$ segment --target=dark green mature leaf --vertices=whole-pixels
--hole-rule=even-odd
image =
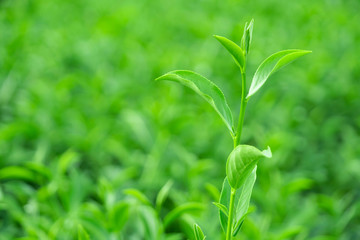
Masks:
[[[248,212],[250,201],[251,196],[254,184],[256,180],[256,172],[257,168],[256,165],[252,172],[246,180],[241,190],[241,192],[237,205],[236,209],[235,224],[233,234],[233,236],[235,236],[239,230]]]
[[[295,49],[293,50],[286,50],[280,51],[272,55],[263,61],[258,68],[254,76],[250,87],[249,92],[246,98],[249,99],[254,93],[258,91],[261,87],[271,75],[281,68],[290,63],[296,59],[311,52],[312,51],[300,50]]]
[[[182,215],[186,213],[193,213],[194,211],[198,211],[204,209],[204,205],[203,204],[195,203],[186,203],[177,207],[165,216],[163,223],[165,229],[174,221]]]
[[[241,42],[241,48],[245,50],[246,55],[248,54],[250,47],[252,39],[252,35],[253,29],[254,20],[253,18],[249,24],[247,23],[245,24],[244,31]]]
[[[239,145],[231,152],[228,158],[226,166],[226,171],[230,186],[235,189],[239,189],[254,169],[256,166],[260,158],[264,156],[270,158],[271,154],[270,148],[262,152],[256,148],[252,146],[246,145]]]
[[[205,237],[199,225],[195,224],[194,225],[194,230],[195,240],[205,240]]]
[[[230,131],[232,135],[234,134],[233,125],[233,120],[231,111],[228,105],[224,95],[220,89],[212,82],[206,78],[196,73],[191,71],[181,70],[175,70],[177,71],[172,71],[163,75],[155,80],[165,80],[174,81],[188,87],[193,90],[207,101],[215,110],[220,116]]]
[[[245,57],[243,49],[240,48],[237,44],[230,40],[224,37],[216,35],[213,36],[227,49],[227,50],[232,56],[237,65],[240,67],[240,68],[242,72],[245,66]]]
[[[224,206],[225,206],[226,209],[229,209],[230,196],[231,192],[231,188],[228,182],[227,177],[225,177],[222,188],[220,196],[219,203]],[[219,210],[219,214],[220,222],[222,228],[224,232],[226,234],[228,217],[223,211]]]

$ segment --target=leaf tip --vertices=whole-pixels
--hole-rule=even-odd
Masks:
[[[248,26],[248,27],[252,28],[254,24],[254,18],[252,18]]]
[[[220,40],[224,37],[217,35],[213,35],[213,37],[217,39],[218,41],[222,41]]]
[[[262,151],[262,154],[267,158],[271,158],[272,157],[272,153],[270,148],[268,145],[267,149]]]

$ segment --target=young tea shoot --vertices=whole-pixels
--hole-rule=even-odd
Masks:
[[[240,144],[245,112],[247,103],[250,99],[265,83],[271,75],[280,69],[298,58],[311,52],[305,50],[293,49],[280,51],[273,54],[264,60],[257,69],[254,75],[249,89],[246,89],[246,76],[247,57],[250,51],[254,21],[253,20],[249,23],[246,23],[241,41],[240,46],[225,37],[215,35],[214,36],[231,55],[239,68],[241,73],[241,94],[240,111],[237,124],[235,127],[231,110],[222,91],[211,81],[197,73],[185,70],[176,70],[165,74],[156,79],[157,81],[164,80],[177,82],[193,90],[210,104],[223,121],[227,128],[233,139],[233,151],[230,153],[226,163],[226,176],[224,180],[219,201],[213,204],[219,208],[220,223],[226,237],[226,240],[230,240],[238,234],[244,220],[248,214],[249,205],[253,187],[256,180],[256,172],[258,163],[261,158],[271,158],[272,155],[270,147],[262,151],[253,146]],[[195,240],[204,240],[205,236],[199,226],[194,225]]]

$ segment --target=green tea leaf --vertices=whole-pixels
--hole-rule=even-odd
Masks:
[[[171,180],[169,180],[161,189],[158,194],[156,200],[156,208],[159,213],[161,208],[161,207],[163,203],[166,199],[173,184],[173,181]]]
[[[20,166],[9,166],[0,169],[0,182],[12,180],[21,180],[31,182],[38,184],[42,183],[44,179],[44,176],[40,174],[30,170],[28,168]]]
[[[245,66],[245,57],[243,49],[240,48],[237,44],[230,40],[224,37],[216,35],[213,36],[227,49],[227,50],[232,56],[233,57],[236,64],[240,67],[241,71],[243,71]]]
[[[220,195],[219,203],[224,206],[227,210],[229,208],[230,196],[231,192],[231,188],[228,182],[227,177],[225,177]],[[227,229],[228,214],[225,214],[223,211],[219,210],[219,214],[220,222],[222,228],[224,232],[225,234]]]
[[[272,55],[263,61],[258,68],[254,76],[250,87],[249,92],[246,98],[248,99],[256,92],[257,92],[270,76],[281,68],[290,63],[296,59],[311,52],[312,51],[300,50],[295,49],[293,50],[286,50],[280,51]]]
[[[226,171],[230,186],[235,189],[239,189],[254,169],[258,162],[261,157],[270,157],[269,150],[265,154],[256,148],[252,146],[246,145],[239,145],[231,152],[228,158],[226,166]]]
[[[250,23],[250,24],[245,23],[244,31],[241,42],[241,48],[245,50],[246,55],[248,54],[250,47],[252,39],[253,26],[254,20],[253,18]]]
[[[205,237],[199,225],[195,224],[194,225],[194,230],[195,240],[205,240]]]
[[[219,208],[220,211],[223,212],[228,218],[228,210],[226,206],[222,204],[217,202],[213,202],[214,205]]]
[[[129,216],[129,204],[125,202],[119,202],[110,210],[109,215],[109,219],[110,229],[115,232],[120,232],[123,227],[128,220]]]
[[[239,230],[248,212],[250,201],[251,196],[254,184],[256,180],[256,172],[257,168],[255,165],[255,167],[249,176],[245,181],[243,187],[242,187],[240,196],[237,204],[236,211],[235,224],[233,232],[233,236],[235,236]]]
[[[125,189],[124,192],[125,194],[130,195],[134,197],[138,200],[145,205],[152,206],[152,205],[149,199],[142,193],[139,190],[135,189]]]
[[[209,80],[202,76],[196,73],[191,71],[181,70],[177,70],[165,74],[156,79],[156,81],[161,80],[165,80],[174,81],[179,83],[193,90],[202,97],[212,106],[222,119],[230,131],[232,135],[234,135],[233,124],[233,120],[231,111],[227,103],[224,95],[220,89],[213,83]]]
[[[140,216],[141,223],[144,229],[144,235],[143,237],[137,239],[159,240],[161,235],[163,231],[161,224],[159,221],[156,211],[150,206],[147,206],[143,205],[139,207],[138,212]]]
[[[192,213],[195,211],[203,210],[204,206],[203,204],[195,203],[186,203],[177,207],[167,214],[163,221],[164,227],[165,228],[167,227],[174,221],[182,215],[186,213]]]

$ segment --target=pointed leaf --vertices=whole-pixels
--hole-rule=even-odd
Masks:
[[[226,206],[222,204],[217,202],[213,202],[213,204],[217,207],[218,207],[219,210],[226,215],[227,218],[228,216],[228,210]]]
[[[195,224],[194,225],[194,230],[195,240],[205,240],[205,237],[199,225]]]
[[[230,131],[232,135],[234,134],[233,127],[233,120],[231,111],[227,103],[224,95],[220,89],[213,83],[209,80],[202,76],[196,73],[191,71],[181,70],[176,70],[163,75],[155,80],[165,80],[174,81],[179,83],[193,90],[207,101],[215,110],[220,116]]]
[[[268,148],[262,151],[262,154],[267,158],[272,158],[272,153],[270,148],[268,145]]]
[[[241,71],[243,71],[245,64],[245,57],[243,49],[240,48],[237,44],[230,40],[224,37],[216,35],[213,36],[227,49],[227,50],[232,56],[237,65],[240,67]]]
[[[232,151],[228,158],[226,166],[226,171],[230,186],[235,189],[239,189],[256,166],[258,162],[261,157],[267,157],[267,155],[264,155],[263,152],[252,146],[246,145],[239,145]]]
[[[256,173],[257,167],[255,167],[252,172],[246,180],[241,190],[241,194],[238,201],[236,209],[236,213],[235,224],[233,234],[233,236],[235,236],[239,230],[241,226],[241,225],[245,218],[248,212],[250,201],[251,196],[254,184],[256,180]]]
[[[270,76],[278,70],[298,58],[306,54],[311,53],[311,51],[301,50],[293,49],[295,50],[284,50],[276,53],[264,60],[258,68],[254,76],[247,97],[248,100],[255,92],[257,92]]]

